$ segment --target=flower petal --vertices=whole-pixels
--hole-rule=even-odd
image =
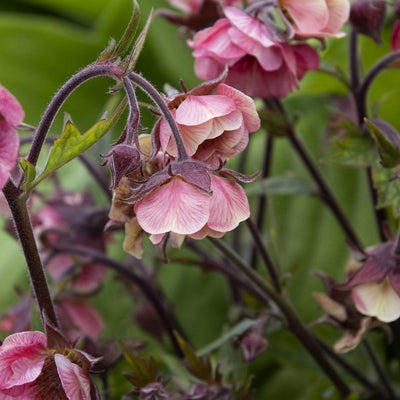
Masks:
[[[187,126],[198,125],[217,117],[228,115],[236,109],[234,102],[226,96],[212,95],[206,95],[204,96],[189,96],[181,103],[176,112],[176,120],[178,124],[187,125]]]
[[[32,382],[40,375],[46,356],[46,337],[44,333],[37,331],[15,333],[8,336],[0,347],[0,390],[10,388]]]
[[[329,19],[329,11],[325,0],[281,0],[280,2],[281,6],[289,12],[290,16],[294,21],[297,27],[300,32],[315,32],[322,31],[327,26]]]
[[[11,127],[15,127],[23,121],[24,117],[24,112],[21,106],[16,98],[6,89],[0,85],[0,121],[5,120],[7,124],[11,126]]]
[[[0,191],[4,186],[10,177],[10,173],[16,164],[18,154],[19,146],[19,139],[18,135],[16,131],[12,126],[8,125],[6,121],[0,121]]]
[[[134,207],[138,222],[145,231],[151,234],[159,234],[169,232],[173,232],[183,234],[191,234],[201,229],[207,221],[209,216],[210,195],[185,182],[184,180],[177,176],[168,182],[150,193],[136,203]]]
[[[354,302],[357,309],[362,313],[369,316],[373,316],[384,322],[392,322],[400,317],[400,298],[394,290],[386,277],[382,283],[367,283],[353,288],[352,293]]]
[[[228,179],[212,175],[211,185],[211,189],[213,192],[210,207],[210,217],[207,223],[208,227],[219,232],[227,232],[237,227],[240,222],[246,220],[250,215],[249,203],[248,202],[247,197],[242,187],[235,182]]]
[[[68,358],[61,354],[55,354],[54,358],[57,369],[58,374],[60,378],[61,382],[68,400],[90,400],[90,380],[88,376],[81,367],[76,364],[72,363]]]
[[[350,11],[350,4],[348,0],[326,0],[327,5],[329,10],[329,20],[327,25],[324,31],[331,33],[335,33],[339,31],[343,26],[349,17]]]

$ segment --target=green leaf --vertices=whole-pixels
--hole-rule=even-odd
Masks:
[[[400,140],[399,136],[397,132],[392,126],[387,123],[383,121],[377,121],[377,123],[374,123],[366,118],[365,121],[374,140],[378,149],[381,159],[381,164],[386,168],[391,168],[395,167],[400,164],[400,149],[399,145]]]
[[[126,63],[126,67],[128,71],[129,71],[133,70],[136,65],[137,61],[142,50],[147,36],[150,25],[153,19],[153,9],[152,9],[148,17],[145,25],[143,29],[138,36],[136,40],[131,53],[127,58]]]
[[[317,188],[311,183],[301,178],[293,176],[273,176],[260,181],[256,181],[246,186],[246,192],[248,196],[257,195],[302,195],[307,196],[316,195],[318,192]]]
[[[19,158],[19,163],[24,173],[24,184],[23,182],[24,187],[29,185],[33,182],[36,177],[36,170],[34,166],[29,162],[23,158]]]
[[[110,118],[100,120],[82,135],[76,126],[70,120],[66,122],[63,132],[60,138],[56,139],[50,153],[49,157],[42,173],[34,180],[27,185],[27,189],[31,190],[39,183],[61,167],[85,151],[94,144],[110,130],[120,117],[126,106],[126,100],[123,100],[113,113]]]
[[[360,130],[352,121],[349,120],[340,125],[339,129],[343,129],[344,133],[337,136],[333,142],[333,153],[327,157],[324,161],[341,165],[360,168],[364,168],[369,166],[375,162],[377,157],[375,146],[373,140],[369,136],[362,132]]]
[[[212,370],[210,362],[208,358],[201,358],[197,356],[190,345],[176,332],[174,332],[180,347],[185,357],[188,371],[193,375],[199,379],[206,382],[212,382]]]
[[[378,164],[372,170],[373,174],[373,178],[374,186],[378,192],[378,202],[377,207],[380,208],[392,207],[394,215],[397,217],[400,217],[400,179],[396,175],[396,168],[385,168]]]
[[[125,55],[129,50],[133,41],[135,34],[139,24],[140,18],[140,8],[136,0],[133,0],[133,6],[132,15],[127,27],[124,32],[121,38],[116,47],[115,54],[117,57],[121,56],[121,57]]]
[[[133,385],[137,387],[144,387],[149,384],[155,381],[157,377],[157,367],[156,363],[152,357],[147,361],[143,359],[138,357],[120,340],[120,345],[122,349],[123,354],[125,358],[132,370],[132,374],[126,375],[126,376]]]
[[[240,335],[245,332],[253,326],[257,321],[249,319],[245,319],[241,321],[231,329],[225,333],[217,339],[196,353],[199,357],[203,356],[219,348],[228,341]]]

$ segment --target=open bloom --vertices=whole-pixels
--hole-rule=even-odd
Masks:
[[[247,146],[249,133],[254,132],[260,128],[260,120],[253,100],[238,90],[221,83],[216,86],[215,93],[211,93],[215,87],[209,85],[205,91],[204,85],[186,93],[174,97],[169,103],[178,126],[187,154],[192,157],[212,165],[216,166],[242,151]],[[177,148],[170,128],[165,120],[161,119],[159,127],[160,142],[162,150],[172,156],[177,158]]]
[[[30,331],[12,334],[6,338],[0,348],[0,398],[27,400],[55,399],[64,400],[89,400],[97,398],[94,388],[89,376],[88,372],[95,360],[85,353],[70,348],[48,349],[46,343],[46,335],[38,331]]]
[[[273,97],[284,97],[297,87],[299,81],[307,71],[317,68],[319,64],[319,58],[317,53],[311,46],[304,44],[294,45],[284,42],[278,42],[265,24],[256,18],[234,7],[225,7],[224,12],[226,18],[219,19],[212,27],[204,29],[196,34],[192,40],[188,41],[189,46],[194,49],[195,67],[196,74],[203,79],[215,79],[223,70],[226,64],[229,68],[226,83],[238,89],[251,96],[266,98]]]
[[[21,106],[14,96],[6,89],[0,85],[0,190],[1,190],[9,178],[11,170],[14,168],[17,159],[19,146],[19,139],[16,128],[22,121],[24,117],[24,112]]]
[[[295,32],[301,36],[314,37],[339,37],[343,34],[339,32],[349,17],[350,11],[350,4],[348,0],[304,0],[300,1],[296,0],[279,0],[280,7],[288,14],[294,25]]]
[[[200,163],[192,161],[185,161],[174,170],[172,167],[170,172],[161,179],[161,175],[148,179],[157,182],[148,192],[143,194],[134,206],[138,224],[148,233],[155,236],[154,240],[157,241],[157,236],[170,232],[182,235],[206,236],[207,234],[213,236],[221,236],[226,232],[232,230],[242,221],[248,218],[250,214],[249,206],[245,192],[237,183],[226,178],[215,175],[206,167]]]

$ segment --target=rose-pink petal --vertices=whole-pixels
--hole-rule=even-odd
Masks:
[[[137,218],[139,224],[143,230],[151,234],[159,234],[169,232],[174,232],[182,234],[190,234],[199,230],[207,222],[209,215],[210,195],[201,191],[177,176],[168,182],[144,197],[135,204],[134,208]]]
[[[225,96],[214,95],[196,96],[189,95],[179,106],[176,112],[176,120],[178,124],[187,125],[187,126],[198,125],[208,121],[214,118],[227,115],[236,109],[235,105],[233,101]]]
[[[335,33],[339,31],[343,26],[349,17],[350,11],[350,5],[349,0],[326,0],[327,5],[329,12],[329,20],[326,27],[325,27],[324,31],[330,33]]]
[[[46,356],[46,337],[43,332],[35,331],[16,333],[8,336],[0,347],[0,389],[7,389],[34,381],[40,375]]]
[[[400,22],[398,19],[394,24],[391,39],[391,50],[394,51],[400,50]]]
[[[246,128],[249,132],[253,132],[257,131],[260,127],[260,119],[257,112],[255,104],[253,99],[242,92],[232,87],[225,84],[220,84],[217,88],[215,93],[229,97],[233,100],[238,110],[240,110],[243,116],[244,123]]]
[[[24,117],[24,112],[20,104],[16,98],[6,89],[0,85],[0,121],[6,120],[4,121],[12,127],[16,127],[18,125],[23,121]]]
[[[91,388],[90,379],[83,369],[76,364],[72,363],[68,358],[61,354],[55,354],[54,358],[57,370],[59,376],[66,395],[69,400],[90,400],[90,390]]]
[[[213,193],[212,195],[210,207],[210,216],[207,224],[210,229],[220,232],[225,232],[230,231],[238,226],[239,223],[249,218],[250,214],[248,199],[242,187],[235,182],[212,174],[211,179],[211,188]]]
[[[323,30],[328,25],[329,17],[329,10],[325,0],[281,0],[280,2],[281,6],[289,12],[290,16],[294,21],[297,27],[300,32],[317,32]]]
[[[0,121],[0,190],[4,187],[10,176],[10,174],[16,163],[18,155],[19,145],[19,138],[17,133],[15,129],[5,121]]]

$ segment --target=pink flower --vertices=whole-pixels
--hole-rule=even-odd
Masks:
[[[225,161],[243,150],[247,146],[249,133],[256,131],[260,126],[260,120],[253,100],[236,89],[224,84],[218,84],[216,91],[212,95],[213,85],[205,91],[203,85],[189,92],[179,95],[172,99],[169,104],[179,128],[185,148],[188,155],[212,165],[218,166],[221,161]],[[177,158],[177,149],[169,126],[163,118],[159,126],[160,141],[162,150],[172,156]]]
[[[265,24],[259,20],[234,7],[226,7],[224,11],[226,18],[219,19],[213,26],[198,32],[191,41],[188,41],[189,46],[194,49],[195,67],[196,74],[203,79],[215,79],[223,70],[226,65],[230,66],[226,83],[238,89],[251,96],[266,98],[273,97],[284,97],[291,92],[294,88],[298,88],[298,83],[306,71],[317,68],[319,64],[319,58],[317,52],[311,47],[305,44],[293,46],[285,42],[277,42]]]
[[[348,0],[304,0],[300,1],[296,0],[280,0],[279,4],[283,10],[287,12],[294,24],[295,32],[301,36],[314,37],[339,37],[344,35],[339,32],[349,17],[350,11],[350,4]]]
[[[218,237],[237,227],[239,223],[250,216],[248,200],[243,190],[237,183],[225,178],[215,175],[205,167],[198,163],[198,171],[193,167],[189,168],[183,167],[168,179],[141,197],[134,206],[138,224],[148,233],[154,236],[154,242],[160,241],[164,234],[170,232],[180,235],[189,235],[195,238],[202,238],[207,235]],[[196,166],[195,161],[186,161],[187,165]]]
[[[0,190],[4,187],[10,176],[10,172],[15,166],[18,154],[19,144],[19,139],[16,128],[22,121],[24,117],[24,112],[21,106],[14,96],[2,86],[0,84]]]
[[[68,348],[60,349],[48,349],[46,345],[46,334],[36,331],[14,333],[6,338],[0,348],[0,395],[6,397],[22,400],[39,400],[45,398],[56,398],[62,400],[92,400],[93,386],[89,376],[88,372],[94,361],[91,357],[82,352]]]

